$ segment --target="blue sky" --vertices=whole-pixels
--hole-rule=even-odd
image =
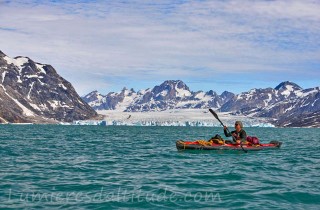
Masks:
[[[237,93],[254,88],[274,87],[283,81],[290,80],[305,88],[320,86],[320,1],[298,0],[261,1],[245,0],[240,1],[172,0],[153,1],[149,0],[115,1],[52,1],[32,0],[18,1],[0,0],[0,49],[10,57],[27,56],[38,62],[51,64],[65,78],[72,83],[81,96],[93,90],[97,90],[104,94],[113,91],[120,91],[124,86],[138,90],[152,87],[170,79],[182,79],[193,91],[202,90],[213,90],[219,93],[225,90]]]

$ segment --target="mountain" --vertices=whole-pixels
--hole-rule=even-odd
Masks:
[[[103,95],[96,91],[90,93],[82,98],[96,110],[119,110],[127,112],[135,112],[162,111],[170,109],[200,109],[213,108],[223,112],[230,112],[235,115],[245,115],[251,117],[261,117],[270,118],[270,122],[278,126],[290,127],[297,127],[301,126],[308,127],[319,127],[320,94],[319,87],[304,89],[292,82],[288,81],[282,82],[274,88],[257,88],[236,95],[226,91],[219,95],[215,92],[211,90],[207,92],[199,91],[195,92],[191,91],[187,85],[180,80],[169,80],[151,89],[142,90],[137,92],[124,88],[121,92],[115,93],[114,92]]]
[[[133,89],[129,90],[125,88],[121,91],[122,92],[116,93],[112,92],[105,95],[100,94],[98,91],[94,91],[90,93],[83,97],[83,100],[96,110],[112,110],[119,109],[124,111],[131,101],[132,102],[137,96],[137,94]]]
[[[292,82],[288,81],[284,81],[286,82],[281,82],[277,87],[276,85],[275,90],[282,91],[289,91],[287,92],[291,93],[295,91],[299,91],[303,89],[302,88],[296,84]]]
[[[320,104],[320,87],[306,89],[302,89],[301,87],[294,83],[287,81],[280,83],[276,88],[254,89],[247,92],[244,92],[235,96],[221,107],[220,110],[224,112],[234,112],[237,114],[247,115],[253,117],[267,117],[276,119],[272,122],[279,126],[290,126],[299,127],[299,125],[307,127],[319,127],[319,124],[317,124],[320,120],[317,116],[319,116]]]
[[[192,92],[185,83],[180,80],[169,80],[151,89],[150,88],[136,92],[132,89],[129,90],[125,88],[120,93],[108,93],[107,95],[103,95],[96,91],[94,91],[83,97],[83,100],[96,110],[120,110],[128,112],[162,111],[169,109],[187,109],[194,108],[198,109],[203,108],[218,108],[227,101],[234,96],[234,94],[226,91],[220,95],[213,91],[204,92],[202,91]]]
[[[60,76],[52,66],[35,62],[29,58],[19,56],[12,59],[0,51],[0,121],[5,122],[10,122],[23,123],[30,122],[41,123],[61,121],[69,122],[75,120],[89,119],[97,116],[97,113],[87,104],[80,98],[70,83]]]

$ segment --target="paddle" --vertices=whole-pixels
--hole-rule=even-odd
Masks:
[[[225,127],[223,123],[221,121],[216,113],[210,108],[209,110],[214,117],[218,120],[223,127]],[[235,142],[236,140],[235,138],[228,129],[227,127],[226,130],[229,134],[229,136],[230,134]],[[246,154],[247,152],[248,151],[244,149],[242,145],[242,142],[240,142],[240,145],[242,149]]]

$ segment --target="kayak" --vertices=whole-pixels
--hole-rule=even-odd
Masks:
[[[250,145],[242,145],[242,148],[240,144],[219,144],[211,143],[205,140],[189,141],[178,140],[176,143],[176,146],[178,150],[242,150],[255,151],[267,149],[277,149],[281,147],[282,143],[283,142],[275,141],[270,141],[272,142],[266,144]]]

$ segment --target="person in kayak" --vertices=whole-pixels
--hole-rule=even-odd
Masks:
[[[246,141],[247,135],[245,131],[244,129],[243,131],[243,125],[241,121],[236,121],[235,124],[235,130],[230,133],[227,132],[227,126],[224,126],[224,133],[226,137],[234,136],[233,137],[233,139],[237,142],[235,143],[240,144],[241,141],[244,144],[248,143]]]

